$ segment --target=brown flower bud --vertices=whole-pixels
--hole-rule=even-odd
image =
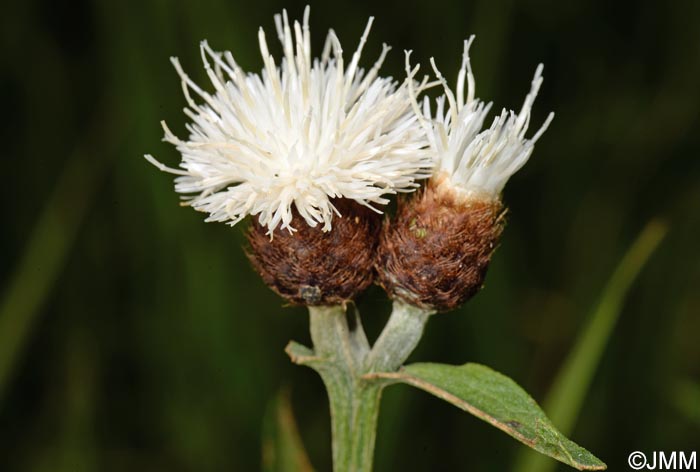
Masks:
[[[430,180],[421,192],[399,202],[397,214],[393,221],[386,221],[382,231],[375,264],[379,283],[392,298],[399,298],[413,305],[440,311],[448,311],[456,308],[474,295],[482,286],[491,257],[503,228],[505,209],[497,199],[467,195],[455,190],[447,183],[441,183]]]
[[[266,228],[254,220],[247,234],[250,246],[248,256],[253,266],[269,287],[292,304],[313,306],[338,304],[351,300],[371,284],[374,277],[373,262],[381,224],[381,216],[351,200],[340,199],[333,202],[342,216],[333,219],[333,228],[325,233],[320,226],[310,227],[296,211],[291,225],[298,230],[293,233],[276,228],[271,238]]]

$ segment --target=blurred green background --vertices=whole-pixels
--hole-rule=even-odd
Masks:
[[[243,225],[202,224],[203,214],[179,207],[170,176],[160,173],[141,157],[150,152],[172,167],[180,160],[174,148],[162,142],[161,118],[178,134],[184,135],[184,97],[168,57],[178,55],[189,73],[205,85],[197,43],[205,37],[216,50],[230,50],[245,70],[260,71],[256,32],[261,24],[273,38],[273,15],[285,7],[298,19],[306,2],[170,1],[10,0],[0,17],[3,182],[0,191],[7,212],[0,236],[0,471],[255,471],[261,468],[261,421],[276,392],[288,386],[303,440],[316,470],[330,470],[329,418],[322,383],[312,370],[292,365],[282,350],[290,338],[309,344],[305,310],[286,307],[253,273],[241,249]],[[630,451],[700,451],[700,1],[457,1],[346,1],[312,3],[311,26],[316,55],[329,28],[335,28],[348,55],[354,50],[369,15],[377,18],[361,63],[371,66],[384,41],[394,46],[382,72],[403,77],[403,49],[414,49],[413,59],[425,65],[433,54],[446,77],[455,78],[465,37],[478,35],[471,52],[479,96],[499,107],[519,108],[537,63],[545,63],[545,81],[533,114],[536,127],[551,109],[558,114],[527,166],[512,179],[504,192],[510,220],[482,292],[458,312],[434,317],[413,359],[453,363],[472,361],[488,364],[515,379],[539,401],[543,402],[608,286],[613,298],[622,294],[609,279],[623,255],[650,220],[662,220],[669,231],[617,309],[609,310],[610,338],[595,332],[582,351],[590,359],[601,353],[585,397],[569,435],[617,470],[625,470]],[[424,393],[399,385],[385,392],[376,457],[376,470],[513,470],[523,447],[499,431]],[[390,310],[383,293],[375,286],[358,301],[368,334],[376,337]]]

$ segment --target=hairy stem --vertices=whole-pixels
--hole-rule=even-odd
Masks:
[[[333,444],[333,462],[335,472],[371,470],[381,392],[381,386],[361,379],[364,358],[369,350],[367,340],[358,317],[353,313],[349,324],[345,309],[339,305],[331,307],[310,307],[310,325],[315,354],[323,359],[314,366],[320,374],[328,391],[331,413]]]
[[[372,465],[381,395],[384,383],[375,379],[362,378],[365,374],[378,371],[394,371],[399,368],[420,340],[429,312],[396,301],[392,315],[371,351],[358,314],[355,309],[349,310],[344,306],[309,307],[311,336],[314,347],[313,352],[294,343],[287,348],[294,362],[310,366],[319,372],[328,392],[331,413],[332,433],[333,465],[335,472],[367,472],[372,470]]]
[[[366,359],[366,366],[369,372],[380,371],[395,371],[402,365],[413,351],[421,339],[425,325],[430,315],[435,312],[409,305],[399,300],[395,300],[390,318]]]

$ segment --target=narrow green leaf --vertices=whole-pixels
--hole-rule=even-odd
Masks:
[[[485,366],[471,363],[458,366],[430,363],[419,363],[406,366],[396,373],[374,373],[364,377],[368,379],[384,379],[394,383],[406,383],[430,393],[487,422],[539,452],[554,458],[579,470],[605,470],[606,465],[586,450],[569,440],[556,429],[537,404],[526,392],[511,379]]]
[[[292,410],[288,392],[284,390],[273,399],[268,408],[264,423],[262,443],[262,468],[264,472],[312,472],[313,469],[303,446]]]
[[[595,308],[590,314],[586,325],[560,371],[543,405],[552,420],[565,435],[572,431],[601,358],[622,310],[625,298],[629,289],[646,262],[662,240],[667,230],[667,226],[658,221],[651,221],[643,230],[625,254],[609,280]],[[517,460],[515,470],[521,472],[548,472],[553,470],[554,464],[546,461],[541,457],[524,451]]]
[[[0,403],[7,390],[14,370],[22,355],[42,306],[61,271],[92,201],[92,197],[106,169],[106,159],[93,159],[92,142],[79,148],[69,160],[58,179],[54,190],[39,217],[16,267],[9,278],[7,286],[0,290]],[[107,146],[103,138],[103,147]]]

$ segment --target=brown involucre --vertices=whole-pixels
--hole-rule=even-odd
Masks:
[[[276,228],[271,239],[267,229],[254,220],[247,234],[249,245],[248,256],[253,266],[270,288],[294,305],[314,306],[339,304],[351,300],[370,285],[374,278],[373,262],[381,225],[381,216],[371,210],[351,200],[341,199],[332,202],[343,216],[333,218],[333,228],[323,233],[321,225],[311,227],[295,212],[292,225],[297,231],[293,233]]]
[[[456,308],[473,296],[482,286],[492,254],[495,249],[504,225],[505,210],[499,200],[458,195],[454,190],[430,180],[420,193],[400,201],[395,219],[385,221],[380,238],[375,266],[377,270],[378,282],[392,298],[399,298],[410,304],[439,311],[448,311]]]

